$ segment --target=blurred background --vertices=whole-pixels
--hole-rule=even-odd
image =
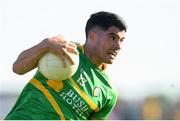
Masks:
[[[18,75],[12,72],[12,65],[20,53],[20,52],[37,44],[45,38],[55,36],[60,34],[72,41],[83,43],[85,42],[85,25],[87,20],[92,13],[100,11],[108,11],[116,13],[126,20],[128,26],[128,30],[126,34],[126,38],[123,44],[122,49],[114,63],[108,67],[111,80],[118,91],[119,97],[115,108],[109,119],[120,120],[120,119],[124,120],[159,119],[163,120],[172,119],[180,119],[180,37],[180,4],[179,0],[95,0],[77,0],[73,1],[67,0],[15,0],[0,0],[0,52],[1,56],[0,63],[0,119],[3,119],[11,109],[15,103],[18,96],[21,92],[23,88],[35,73],[36,69],[24,75]]]

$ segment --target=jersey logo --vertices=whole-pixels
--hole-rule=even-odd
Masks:
[[[84,77],[83,77],[81,73],[79,80],[78,78],[77,83],[79,83],[80,86],[85,86],[85,83],[89,81]]]
[[[101,92],[101,88],[97,87],[95,87],[93,91],[93,96],[98,97],[100,96]]]

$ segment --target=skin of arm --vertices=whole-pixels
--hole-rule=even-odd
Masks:
[[[44,40],[40,43],[32,47],[31,48],[24,51],[20,54],[15,62],[14,61],[13,68],[13,72],[17,74],[22,75],[32,70],[37,67],[37,64],[40,58],[48,51],[46,43],[47,39]]]
[[[38,44],[22,52],[21,53],[18,57],[16,61],[14,62],[13,67],[13,72],[17,74],[22,75],[32,70],[37,67],[39,59],[46,53],[49,52],[51,52],[59,56],[63,63],[66,57],[70,62],[70,63],[74,64],[73,60],[71,58],[68,54],[68,52],[75,53],[73,54],[78,54],[77,47],[75,44],[66,40],[61,36],[55,36],[57,37],[47,38],[45,39]],[[64,62],[64,67],[66,67],[65,63]]]

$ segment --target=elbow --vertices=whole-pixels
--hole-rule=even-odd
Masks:
[[[19,69],[21,68],[17,65],[19,64],[14,63],[13,66],[12,71],[13,69],[13,72],[19,75],[21,75],[26,74],[21,70],[23,69]]]

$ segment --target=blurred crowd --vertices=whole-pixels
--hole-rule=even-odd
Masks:
[[[119,98],[113,111],[109,119],[112,120],[180,120],[180,97],[175,100],[173,100],[166,96],[162,95],[155,95],[153,96],[147,96],[147,97],[136,100],[130,100]],[[0,119],[3,119],[7,114],[10,110],[14,104],[16,100],[18,95],[16,94],[0,94]]]
[[[148,96],[144,98],[137,100],[127,100],[119,98],[117,102],[116,106],[111,115],[109,119],[114,120],[180,120],[180,98],[173,100],[163,95],[157,95],[155,96]]]

